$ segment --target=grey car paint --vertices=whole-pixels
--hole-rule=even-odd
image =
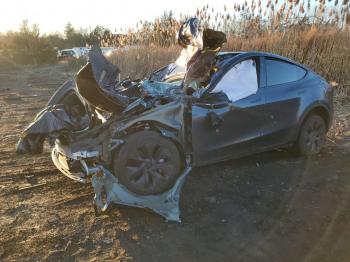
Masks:
[[[199,166],[239,157],[276,148],[289,145],[296,140],[300,126],[304,118],[313,110],[319,110],[324,116],[329,128],[333,113],[332,104],[333,91],[327,82],[310,69],[286,58],[274,54],[257,52],[249,52],[245,53],[223,53],[222,56],[226,56],[227,60],[217,74],[213,76],[209,88],[203,93],[202,97],[210,96],[211,92],[223,76],[236,64],[246,59],[253,58],[258,62],[259,89],[257,93],[233,103],[229,101],[209,104],[198,102],[193,102],[193,117],[192,128],[194,134],[193,138],[194,166]],[[308,73],[298,81],[272,87],[267,86],[266,80],[265,57],[269,57],[297,65],[305,69]],[[221,126],[214,128],[207,124],[206,116],[210,112],[214,112],[222,118]]]
[[[75,180],[86,183],[88,176],[93,177],[97,204],[103,210],[106,204],[98,200],[101,186],[108,181],[118,182],[109,170],[111,165],[114,150],[118,149],[124,142],[123,138],[136,130],[154,130],[174,141],[183,155],[185,166],[183,173],[173,188],[163,196],[158,198],[149,198],[139,195],[135,201],[131,192],[125,193],[125,188],[121,186],[107,186],[111,201],[128,205],[134,202],[136,206],[150,208],[161,214],[169,220],[179,221],[178,213],[174,216],[165,203],[163,211],[159,211],[158,204],[152,202],[164,203],[164,196],[173,192],[179,192],[188,171],[193,166],[199,166],[234,158],[290,144],[295,140],[302,121],[311,111],[318,110],[323,113],[329,127],[332,116],[332,91],[328,84],[311,70],[288,59],[272,54],[250,52],[248,53],[224,53],[219,56],[222,61],[219,71],[213,75],[208,88],[198,97],[190,97],[183,95],[173,95],[166,104],[148,107],[143,113],[134,115],[128,113],[128,108],[122,115],[114,116],[104,124],[94,127],[83,133],[74,135],[74,139],[68,145],[64,145],[57,140],[53,155],[54,161],[58,168],[72,175],[74,171],[67,169],[70,165],[78,164],[86,173],[78,172]],[[211,91],[229,69],[239,62],[252,57],[258,61],[259,90],[256,94],[232,103],[227,100],[211,100]],[[264,57],[271,57],[292,63],[304,68],[307,72],[306,76],[299,81],[283,85],[278,89],[267,86]],[[207,117],[212,114],[221,120],[216,124],[211,123]],[[144,103],[142,99],[135,103]],[[107,179],[102,181],[101,177]]]
[[[58,139],[52,153],[52,159],[57,168],[64,174],[74,180],[85,183],[91,180],[95,193],[94,199],[98,209],[105,211],[111,202],[138,207],[148,208],[166,218],[167,221],[173,221],[180,222],[180,215],[179,202],[181,189],[187,176],[190,172],[192,164],[191,130],[187,130],[191,125],[191,99],[185,96],[183,97],[178,97],[173,101],[166,104],[158,106],[136,116],[124,116],[117,121],[108,121],[103,125],[89,131],[79,136],[75,137],[75,141],[67,145],[62,145]],[[134,128],[141,130],[156,130],[164,136],[172,140],[177,146],[182,155],[185,164],[182,172],[173,187],[169,190],[159,195],[147,196],[140,196],[131,192],[118,182],[118,180],[109,169],[114,152],[124,143],[123,138],[130,132],[135,132]],[[67,161],[74,161],[80,164],[84,172],[71,172],[70,165]],[[106,201],[102,202],[102,197],[103,191],[106,195]]]

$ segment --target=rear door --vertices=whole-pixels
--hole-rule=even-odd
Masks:
[[[266,145],[269,146],[284,144],[290,142],[293,138],[294,133],[298,122],[298,118],[301,102],[301,97],[306,91],[306,86],[302,84],[307,72],[304,68],[290,62],[272,57],[265,57],[262,61],[264,65],[266,77],[266,85],[263,89],[265,100],[265,105],[264,109],[268,120],[268,125],[266,131]]]

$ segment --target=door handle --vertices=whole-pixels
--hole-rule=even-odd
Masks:
[[[224,121],[223,116],[219,115],[213,111],[210,111],[206,116],[209,126],[213,128],[218,132],[219,128],[223,121]]]
[[[257,99],[250,101],[250,104],[257,103],[257,102],[261,102],[262,101],[261,98],[257,98]]]

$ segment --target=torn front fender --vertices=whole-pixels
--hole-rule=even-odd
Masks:
[[[183,95],[181,96],[174,97],[174,101],[164,104],[154,105],[154,107],[140,114],[133,116],[126,115],[121,121],[117,121],[111,125],[110,129],[112,134],[111,138],[123,138],[124,134],[128,132],[133,127],[144,123],[151,127],[156,127],[159,131],[167,130],[161,134],[168,137],[170,132],[173,139],[177,140],[183,149],[184,154],[188,156],[192,156],[192,133],[191,129],[192,125],[192,98],[188,96]]]
[[[46,138],[56,137],[63,132],[77,132],[88,129],[92,121],[89,107],[76,91],[74,81],[69,80],[62,84],[50,99],[45,108],[38,113],[35,118],[22,133],[16,147],[16,152],[20,154],[27,153],[41,153],[43,149],[43,143]]]
[[[119,122],[113,128],[115,134],[119,134],[119,138],[123,140],[123,135],[135,125],[143,123],[149,124],[146,128],[154,127],[158,127],[161,134],[173,140],[177,140],[177,144],[181,145],[184,156],[184,167],[172,188],[165,192],[155,195],[139,195],[132,192],[119,182],[116,174],[112,174],[107,167],[101,165],[99,170],[94,173],[91,180],[95,193],[95,204],[99,210],[105,211],[112,202],[118,204],[126,205],[151,209],[158,214],[164,217],[168,221],[172,221],[181,222],[179,204],[181,191],[186,179],[192,168],[192,145],[191,126],[192,122],[191,115],[191,98],[185,97],[180,97],[172,102],[155,108],[124,122]],[[120,146],[124,145],[121,142]]]
[[[92,183],[95,193],[94,201],[98,208],[103,211],[106,211],[111,202],[113,203],[142,208],[147,208],[164,217],[168,221],[181,222],[180,217],[180,210],[179,205],[181,190],[187,176],[191,170],[191,166],[187,166],[183,171],[181,175],[177,180],[174,186],[169,190],[161,194],[157,195],[143,196],[137,195],[127,190],[124,186],[119,183],[117,179],[108,169],[101,167],[100,172],[96,173],[92,178]]]

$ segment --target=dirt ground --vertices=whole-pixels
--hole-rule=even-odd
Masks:
[[[309,159],[297,158],[284,151],[274,151],[194,170],[186,181],[181,197],[182,224],[167,223],[160,217],[145,210],[119,206],[114,206],[109,214],[96,217],[92,206],[93,192],[91,185],[83,185],[73,181],[60,174],[51,163],[49,148],[45,148],[45,154],[33,156],[17,156],[14,152],[15,144],[21,131],[44,105],[55,89],[71,75],[64,64],[46,67],[0,68],[0,239],[0,261],[199,261],[350,261],[350,108],[348,104],[338,105],[336,123],[327,146],[320,155]]]

